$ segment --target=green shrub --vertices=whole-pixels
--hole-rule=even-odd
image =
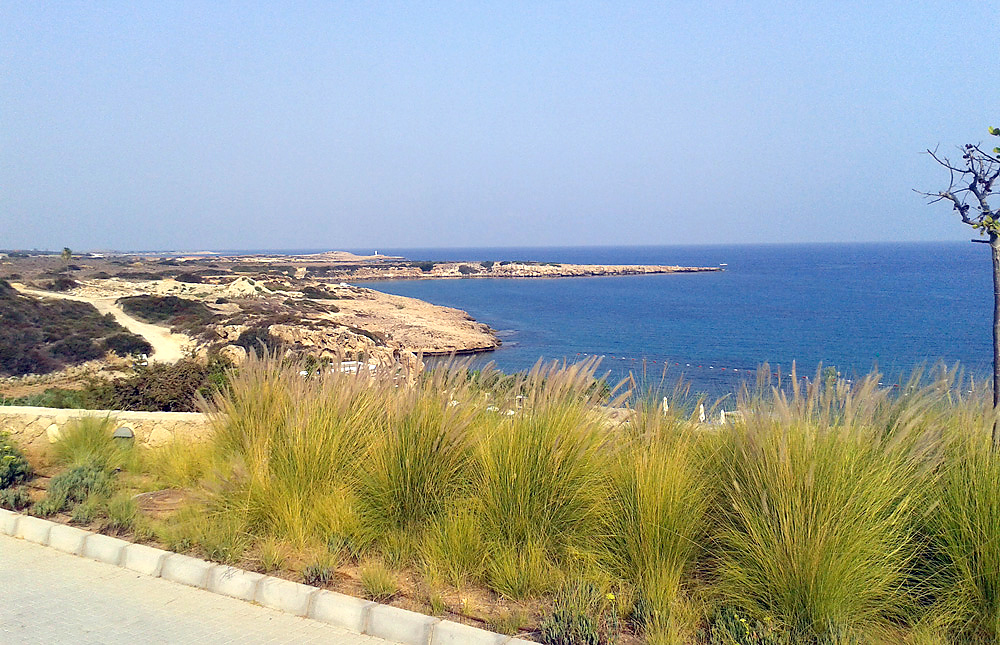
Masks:
[[[0,489],[0,508],[16,511],[20,511],[29,507],[31,503],[31,499],[27,489],[22,486],[15,486],[17,487],[5,488]]]
[[[32,373],[44,374],[74,363],[100,357],[99,341],[106,336],[126,331],[110,317],[101,315],[91,304],[67,300],[44,299],[21,295],[8,285],[0,290],[0,319],[4,320],[0,328],[0,374],[20,375]]]
[[[312,299],[337,299],[336,295],[323,289],[312,286],[306,286],[302,291],[304,297]]]
[[[372,331],[348,325],[347,328],[352,332],[368,338],[375,342],[376,346],[384,346],[386,343],[386,339],[385,335],[377,331]]]
[[[102,465],[94,462],[85,462],[74,466],[50,480],[46,496],[42,501],[35,505],[34,511],[41,516],[50,515],[61,511],[70,506],[82,503],[91,495],[108,496],[112,493],[112,477]]]
[[[61,359],[71,363],[78,363],[96,359],[101,357],[103,353],[99,347],[95,344],[91,338],[83,335],[72,335],[57,342],[52,345],[51,350],[52,354]]]
[[[31,406],[67,409],[84,409],[96,407],[93,402],[87,390],[74,390],[63,388],[50,388],[40,393],[12,399],[4,399],[0,404],[5,405]]]
[[[463,275],[468,275],[478,273],[478,271],[473,267],[467,264],[461,264],[458,268],[459,273]]]
[[[224,361],[214,360],[204,364],[199,361],[185,359],[171,365],[159,363],[139,367],[133,376],[118,379],[108,382],[94,384],[89,390],[92,402],[101,409],[149,411],[166,411],[189,412],[197,411],[198,396],[212,397],[217,389],[225,386],[229,364]]]
[[[150,323],[163,323],[174,324],[175,319],[184,316],[193,319],[201,324],[206,324],[212,321],[214,313],[200,301],[174,296],[139,295],[119,298],[117,302],[129,314]]]
[[[270,351],[275,351],[284,343],[278,338],[271,335],[267,327],[252,327],[252,328],[244,330],[233,344],[243,347],[248,353],[252,352],[258,355],[263,355]]]
[[[30,479],[32,475],[32,470],[28,461],[21,451],[15,446],[7,433],[0,432],[0,489],[4,489],[18,485]]]
[[[49,290],[58,292],[62,292],[71,290],[79,285],[79,283],[72,279],[67,277],[59,277],[52,281],[48,286]]]
[[[311,562],[303,568],[302,574],[305,584],[313,586],[323,587],[333,579],[335,570],[335,562],[328,556],[323,556]]]
[[[118,333],[110,336],[104,339],[104,347],[105,351],[112,351],[121,356],[138,355],[143,354],[150,355],[154,352],[152,345],[142,337],[129,333]]]
[[[84,501],[72,508],[70,515],[71,522],[78,524],[88,525],[96,521],[104,511],[104,508],[106,500],[99,494],[90,496]]]

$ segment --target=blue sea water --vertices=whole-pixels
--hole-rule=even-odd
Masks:
[[[718,395],[731,390],[765,361],[787,374],[794,360],[801,374],[812,374],[820,364],[834,367],[849,379],[878,367],[888,380],[897,381],[922,364],[960,362],[968,373],[984,376],[990,372],[992,289],[988,246],[958,242],[947,243],[531,248],[378,249],[382,253],[417,260],[523,260],[607,264],[676,264],[688,266],[727,266],[719,273],[552,279],[471,279],[370,282],[363,286],[465,310],[498,331],[504,344],[499,350],[473,358],[476,365],[491,361],[507,373],[530,368],[539,358],[576,360],[589,355],[604,356],[601,368],[617,380],[631,372],[657,382],[666,365],[668,382],[683,376],[695,390]]]

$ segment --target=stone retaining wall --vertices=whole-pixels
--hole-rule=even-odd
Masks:
[[[27,450],[41,449],[58,439],[62,430],[70,421],[84,417],[112,417],[115,421],[115,427],[126,426],[134,432],[136,444],[151,447],[168,443],[176,438],[195,441],[207,438],[210,431],[209,418],[203,413],[169,412],[148,412],[62,409],[24,406],[0,406],[0,432],[8,432],[17,444]]]

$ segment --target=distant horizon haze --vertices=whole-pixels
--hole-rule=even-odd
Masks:
[[[943,189],[948,175],[921,151],[989,140],[988,126],[1000,126],[1000,84],[983,82],[1000,64],[1000,4],[926,1],[780,3],[680,2],[427,3],[313,2],[282,3],[180,0],[168,3],[2,3],[0,10],[0,248],[147,249],[575,246],[963,240],[972,232],[943,204],[930,205],[915,192]]]

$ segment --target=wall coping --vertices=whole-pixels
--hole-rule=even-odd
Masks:
[[[63,416],[77,417],[82,416],[97,416],[102,417],[109,416],[117,419],[128,420],[169,421],[196,421],[208,422],[209,415],[197,412],[160,412],[82,409],[62,408],[52,408],[28,406],[0,406],[0,416],[7,415]]]

